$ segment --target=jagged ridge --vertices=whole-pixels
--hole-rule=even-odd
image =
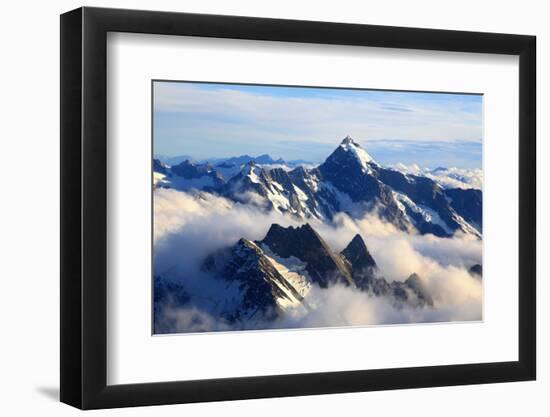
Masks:
[[[154,170],[162,175],[189,178],[188,182],[160,181],[157,186],[165,186],[183,189],[197,188],[216,193],[233,200],[253,204],[258,202],[250,196],[257,195],[264,202],[261,207],[292,215],[301,219],[315,218],[324,221],[330,221],[337,212],[345,212],[357,218],[374,209],[382,219],[407,232],[416,231],[423,234],[430,233],[437,236],[448,237],[459,231],[481,237],[482,227],[481,190],[445,189],[429,178],[402,173],[396,170],[383,168],[358,144],[348,135],[320,167],[309,169],[300,166],[291,170],[279,168],[267,169],[256,162],[260,157],[250,160],[235,171],[221,164],[216,166],[185,161],[171,169],[158,161],[154,161]],[[222,175],[221,171],[227,172],[227,178]],[[208,181],[199,181],[204,176]]]
[[[313,285],[325,288],[338,284],[354,287],[371,295],[389,297],[397,308],[407,305],[415,307],[433,306],[433,301],[429,292],[418,275],[413,274],[403,282],[387,282],[385,278],[376,276],[377,269],[375,261],[360,234],[355,236],[341,253],[333,252],[323,239],[309,223],[296,227],[283,227],[274,223],[262,241],[255,242],[242,238],[234,246],[220,250],[208,256],[203,263],[203,270],[210,272],[231,283],[237,283],[243,295],[243,300],[237,311],[224,312],[224,318],[230,321],[246,322],[259,315],[264,319],[272,320],[280,316],[281,312],[289,308],[300,308],[311,309],[307,302],[307,292],[300,291]],[[280,272],[280,262],[293,259],[298,260],[304,264],[300,282],[292,281],[289,276]]]

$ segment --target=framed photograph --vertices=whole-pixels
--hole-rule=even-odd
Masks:
[[[534,380],[536,376],[536,254],[535,37],[531,36],[227,16],[93,8],[82,8],[61,15],[61,401],[85,409]]]

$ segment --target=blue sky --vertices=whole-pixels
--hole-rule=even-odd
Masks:
[[[308,160],[314,162],[322,161],[339,143],[343,137],[350,135],[382,164],[413,163],[428,167],[445,166],[456,166],[464,168],[481,168],[482,110],[482,96],[476,95],[316,88],[263,86],[156,81],[154,87],[154,154],[167,156],[190,155],[198,159],[224,157],[246,154],[255,155],[267,153],[275,158]]]

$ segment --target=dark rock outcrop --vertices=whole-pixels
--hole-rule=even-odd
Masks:
[[[445,195],[449,198],[451,207],[461,216],[482,233],[482,191],[475,189],[465,189],[455,188],[445,190]]]
[[[416,273],[412,273],[409,277],[404,284],[413,292],[416,297],[419,306],[427,305],[433,307],[434,304],[433,299],[429,291],[420,277]]]
[[[366,245],[361,236],[357,234],[348,245],[340,254],[349,265],[353,278],[358,288],[367,289],[370,281],[374,278],[377,267],[376,262],[368,250]]]
[[[475,264],[469,268],[469,273],[480,278],[482,277],[482,265],[480,264]]]
[[[326,243],[308,223],[296,228],[292,227],[285,228],[277,224],[273,224],[270,228],[266,236],[260,243],[267,245],[276,255],[286,258],[293,256],[307,263],[306,269],[310,275],[314,282],[318,283],[322,288],[327,288],[331,283],[342,282],[355,286],[355,283],[343,259],[337,254],[333,253]]]
[[[230,282],[236,282],[242,295],[242,301],[238,310],[226,314],[226,319],[233,322],[247,320],[259,314],[265,319],[273,319],[277,317],[278,304],[277,299],[288,299],[292,297],[300,302],[303,298],[294,288],[277,270],[261,249],[254,243],[242,237],[233,247],[226,248],[209,255],[203,263],[203,270],[214,273],[218,276]]]
[[[156,172],[166,175],[168,174],[168,169],[166,165],[161,161],[158,159],[153,159],[153,171]]]
[[[267,168],[259,163],[283,163],[264,154],[256,158],[246,155],[227,159],[218,165],[228,176],[228,181],[210,164],[197,164],[187,160],[169,169],[154,161],[154,169],[158,172],[177,175],[187,179],[195,179],[207,176],[212,180],[201,186],[203,190],[216,193],[238,202],[248,203],[252,201],[266,210],[273,210],[303,219],[316,218],[323,221],[330,221],[336,213],[344,212],[353,217],[361,217],[366,213],[374,211],[385,221],[406,232],[417,231],[422,234],[432,234],[442,237],[450,237],[458,230],[481,238],[482,226],[482,194],[480,190],[445,189],[430,178],[402,173],[396,170],[383,168],[374,161],[361,146],[347,136],[320,166],[311,169],[300,166],[289,171],[281,168]]]

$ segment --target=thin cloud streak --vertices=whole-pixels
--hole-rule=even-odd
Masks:
[[[276,155],[289,159],[304,158],[308,152],[307,146],[333,144],[347,134],[361,141],[377,140],[438,141],[466,140],[479,142],[482,136],[481,109],[481,97],[445,94],[407,93],[371,91],[310,89],[304,88],[293,89],[293,94],[286,95],[273,88],[238,86],[159,82],[155,84],[154,99],[155,123],[155,153],[173,155],[190,152],[190,142],[198,152],[212,151],[209,141],[216,141],[217,156],[247,152],[247,147],[263,145],[264,152],[276,152],[278,143],[293,141],[304,143],[305,147],[291,155]],[[243,148],[235,149],[235,144]]]

